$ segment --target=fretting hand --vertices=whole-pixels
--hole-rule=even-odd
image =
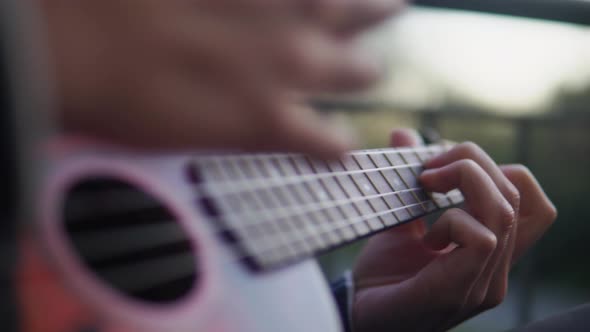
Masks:
[[[458,187],[465,196],[465,209],[453,209],[446,211],[429,231],[422,219],[373,237],[361,254],[354,271],[356,287],[353,310],[353,323],[355,332],[404,331],[444,331],[477,314],[501,303],[507,291],[509,269],[541,236],[556,218],[556,210],[530,172],[521,165],[497,166],[488,155],[473,143],[464,143],[426,163],[421,182],[428,191],[445,192]],[[392,136],[392,146],[409,146],[418,144],[417,136],[407,131],[395,131]]]

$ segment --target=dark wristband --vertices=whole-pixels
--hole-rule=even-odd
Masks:
[[[338,311],[339,311],[343,327],[345,332],[352,332],[351,315],[352,303],[354,292],[354,288],[353,284],[352,273],[348,271],[335,281],[331,283],[331,288],[336,301]]]

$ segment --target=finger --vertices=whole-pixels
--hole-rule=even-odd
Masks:
[[[517,237],[512,263],[516,262],[548,229],[553,223],[557,216],[557,211],[555,207],[543,190],[532,173],[525,166],[519,165],[507,165],[501,166],[501,170],[506,176],[518,189],[522,198],[521,211],[521,220],[519,221]]]
[[[341,158],[343,154],[353,148],[356,144],[354,137],[345,127],[339,126],[318,115],[310,108],[301,104],[290,103],[285,103],[282,108],[278,106],[279,110],[273,115],[274,119],[266,122],[268,128],[262,129],[263,135],[258,145],[272,149],[295,151],[306,153],[318,158],[325,159],[332,159]]]
[[[197,1],[189,0],[194,3],[194,7],[200,10],[214,11],[225,15],[230,14],[241,16],[248,15],[253,15],[259,18],[272,20],[279,16],[280,19],[286,19],[290,17],[299,16],[303,12],[307,12],[312,4],[313,0],[225,0],[201,0]]]
[[[194,2],[194,6],[200,10],[214,11],[221,14],[242,17],[246,16],[268,21],[287,21],[300,20],[302,24],[313,24],[324,27],[332,31],[353,33],[380,22],[405,6],[405,1],[400,0],[271,0],[203,0]]]
[[[283,35],[278,37],[274,44],[270,46],[268,63],[276,74],[278,82],[288,82],[295,88],[307,92],[348,92],[366,88],[376,82],[380,75],[381,68],[376,59],[361,50],[352,42],[332,39],[312,27],[304,27],[285,31]]]
[[[467,159],[475,161],[491,178],[505,198],[510,203],[517,214],[520,206],[520,197],[519,192],[515,186],[507,178],[490,156],[477,145],[471,142],[467,142],[456,145],[449,151],[434,158],[425,163],[425,168],[438,168],[456,161]]]
[[[468,142],[457,145],[448,152],[438,156],[426,163],[425,167],[440,167],[461,160],[472,160],[482,168],[490,177],[505,199],[512,207],[515,221],[518,217],[520,206],[520,192],[504,174],[493,160],[480,147],[473,143]],[[512,221],[512,226],[506,234],[506,237],[502,238],[497,252],[492,260],[496,264],[491,264],[488,268],[495,273],[486,273],[492,276],[492,281],[481,281],[490,285],[486,299],[483,304],[484,309],[495,306],[503,299],[507,289],[507,276],[510,270],[513,252],[516,243],[517,223]]]
[[[350,35],[365,29],[382,21],[404,8],[406,3],[402,0],[321,0],[313,2],[314,6],[310,7],[310,17],[317,21],[317,23],[333,31],[342,35]]]
[[[438,257],[417,275],[418,284],[436,290],[436,301],[450,312],[457,312],[462,308],[488,263],[497,245],[497,238],[493,233],[465,211],[458,209],[452,209],[445,212],[433,226],[431,230],[424,238],[425,243],[431,247],[437,249],[445,248],[448,244],[453,243],[457,245],[455,249]]]
[[[417,130],[406,128],[393,129],[390,135],[390,147],[409,147],[423,145],[422,139]],[[392,230],[391,233],[405,233],[409,235],[412,235],[417,238],[423,236],[427,230],[426,224],[423,218],[414,221],[397,227]]]
[[[478,293],[474,294],[469,300],[469,305],[474,307],[485,301],[487,294],[487,289],[491,284],[492,278],[499,280],[496,284],[501,285],[508,270],[505,262],[509,256],[506,252],[506,248],[512,245],[511,235],[513,231],[516,216],[513,208],[506,200],[489,175],[474,161],[464,159],[438,169],[431,169],[424,172],[421,176],[421,181],[427,190],[438,192],[447,192],[458,187],[464,194],[468,212],[491,230],[495,235],[499,243],[484,274],[476,288]]]
[[[447,192],[458,188],[464,193],[467,210],[495,233],[501,243],[505,241],[505,237],[513,225],[515,217],[515,213],[512,207],[505,199],[490,177],[478,164],[471,160],[461,160],[437,169],[431,169],[424,171],[420,177],[421,182],[427,190],[434,192]]]
[[[396,129],[391,132],[390,137],[390,147],[409,147],[423,145],[424,143],[421,137],[416,130],[412,129],[404,128]]]
[[[478,280],[477,291],[472,294],[466,307],[469,311],[463,313],[460,319],[464,319],[485,310],[496,306],[502,301],[506,294],[508,285],[507,280],[511,265],[512,258],[516,241],[517,227],[517,223],[513,222],[511,228],[507,231],[505,236],[493,256],[483,275],[487,276]],[[472,160],[476,163],[488,174],[507,202],[511,205],[514,212],[515,221],[520,207],[520,195],[517,189],[502,172],[495,162],[479,147],[472,143],[463,143],[456,146],[448,152],[434,158],[427,163],[425,167],[439,167],[460,160]]]
[[[275,88],[291,89],[314,93],[329,92],[347,92],[366,88],[375,82],[379,76],[380,66],[376,60],[356,47],[353,42],[334,39],[321,32],[317,27],[299,24],[295,22],[254,21],[242,19],[232,20],[225,17],[218,17],[202,13],[197,18],[172,25],[163,29],[169,30],[170,39],[180,46],[179,55],[202,70],[208,68],[224,77],[235,78],[239,82],[245,78],[272,79]]]

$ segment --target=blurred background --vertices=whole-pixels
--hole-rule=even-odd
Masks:
[[[590,195],[590,26],[590,1],[542,0],[515,0],[425,1],[409,9],[401,18],[384,25],[366,42],[382,58],[385,73],[382,83],[376,88],[361,95],[338,98],[325,98],[317,104],[324,111],[351,123],[368,148],[386,146],[389,130],[394,127],[411,127],[438,131],[442,137],[457,141],[469,140],[478,143],[500,163],[523,163],[532,170],[558,208],[560,216],[554,226],[540,243],[515,269],[508,298],[500,307],[460,326],[455,331],[503,331],[585,302],[590,302],[590,216],[587,199]],[[328,278],[334,278],[351,265],[362,243],[320,258]],[[436,6],[456,7],[451,9]]]

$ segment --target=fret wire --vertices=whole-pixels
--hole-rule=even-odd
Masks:
[[[280,158],[292,156],[302,156],[298,153],[283,153],[285,152],[277,153],[242,153],[238,151],[237,153],[216,154],[204,153],[198,155],[199,158],[219,158],[224,160],[238,157],[243,158],[255,158],[265,159]],[[360,155],[368,155],[386,153],[397,151],[402,152],[415,151],[423,151],[436,149],[440,149],[448,144],[437,144],[425,146],[413,147],[406,148],[402,147],[398,148],[370,149],[352,151],[348,153],[349,156]]]
[[[398,154],[400,157],[404,162],[404,163],[409,164],[409,162],[407,158],[405,157],[403,153],[399,152],[398,153]],[[410,171],[417,180],[418,176],[412,167],[409,167]],[[412,192],[412,194],[416,200],[416,201],[420,201],[420,199],[416,193],[417,192]],[[402,178],[407,187],[411,187],[407,179]],[[426,207],[422,204],[421,203],[421,206],[425,213],[426,212],[428,211]]]
[[[355,217],[344,220],[338,223],[339,225],[334,226],[331,228],[326,230],[320,231],[320,236],[324,232],[332,232],[338,228],[346,227],[353,224],[363,222],[369,219],[373,219],[380,215],[384,215],[392,213],[396,210],[403,209],[403,207],[393,209],[372,214]],[[269,247],[267,248],[263,248],[263,252],[259,252],[249,253],[249,254],[254,256],[262,254],[275,248]],[[411,205],[417,206],[424,202],[418,202]],[[373,230],[368,233],[374,233],[380,230]],[[340,244],[344,242],[338,243]],[[232,231],[232,229],[229,230]]]
[[[248,222],[247,227],[252,227],[256,228],[257,232],[263,236],[257,236],[257,240],[258,239],[265,243],[267,242],[271,243],[274,242],[274,237],[266,231],[269,228],[265,227],[261,227],[264,223],[259,220],[253,222]],[[215,158],[211,158],[214,164],[221,172],[226,178],[231,179],[232,175],[227,168],[222,166],[228,164],[223,164],[221,160]],[[236,195],[236,201],[240,207],[244,206],[246,211],[250,211],[250,207],[248,203],[245,199],[244,195],[250,195],[250,192],[242,192],[241,195]],[[240,222],[233,221],[232,223],[238,225]],[[250,239],[251,235],[247,235],[245,237]],[[245,221],[249,219],[242,219],[241,222]],[[252,243],[252,241],[241,241],[244,242],[248,242]],[[226,218],[229,217],[231,218],[231,216],[226,216]],[[242,227],[245,231],[248,234],[248,232]],[[240,235],[245,234],[240,232]],[[213,188],[209,188],[210,190]],[[256,250],[256,248],[253,249]]]
[[[244,259],[253,258],[258,260],[262,258],[263,256],[273,254],[278,250],[274,247],[268,247],[266,248],[261,248],[261,251],[251,253],[247,253],[244,255],[236,254],[228,257],[226,263],[238,263],[244,260]],[[284,257],[279,257],[277,261],[288,261],[292,258]],[[172,277],[175,278],[184,276],[176,271],[172,271],[176,274]],[[374,231],[371,233],[378,233],[383,230],[388,229],[396,225],[392,225],[385,228],[385,229]],[[345,240],[335,245],[338,245],[354,241],[355,240],[346,240]],[[353,223],[361,222],[361,220],[350,221]],[[192,272],[186,271],[185,274],[189,276]],[[313,256],[318,251],[312,252],[310,256]],[[229,229],[230,231],[234,231],[234,229]],[[166,281],[165,279],[160,281]],[[416,204],[423,203],[421,202]],[[306,257],[305,255],[302,257]],[[345,225],[348,226],[348,224]]]
[[[446,195],[445,199],[446,198],[450,205],[454,205],[462,202],[463,197],[461,192],[457,189],[454,190],[453,190],[448,194],[455,194],[453,195]],[[453,143],[449,141],[444,141],[443,143],[438,146],[434,148],[438,150],[442,153],[450,151],[454,146],[454,143]],[[454,200],[452,199],[456,197],[460,197],[458,202],[452,201]]]
[[[228,263],[238,262],[246,258],[249,258],[253,256],[257,256],[258,259],[260,255],[264,255],[270,252],[274,252],[278,249],[273,247],[272,247],[268,247],[266,248],[262,248],[261,251],[256,252],[252,253],[240,254],[233,255],[228,258]],[[279,257],[279,261],[280,260],[290,259],[288,257]],[[216,229],[217,232],[221,232],[226,231],[223,229]],[[234,227],[226,230],[235,231]],[[191,270],[186,272],[190,272],[190,273],[186,275],[189,275],[194,272]],[[179,275],[175,273],[174,278],[175,278],[179,277]],[[345,243],[348,241],[345,241],[341,243]],[[357,221],[351,221],[354,222],[359,222]],[[177,270],[172,270],[173,272]],[[214,219],[211,221],[215,221]]]
[[[317,215],[310,213],[308,218],[303,218],[315,233],[318,234],[317,232],[318,224],[322,223],[317,219]],[[296,204],[300,206],[306,202],[298,186],[293,186],[293,196],[295,200]],[[327,237],[323,237],[317,234],[316,239],[320,248],[327,246],[326,241],[331,241],[331,239]],[[280,163],[280,159],[274,158],[272,161],[282,175],[286,176],[287,174],[284,168]]]
[[[333,179],[340,189],[346,198],[347,201],[351,201],[354,199],[348,192],[345,186],[342,182],[338,177],[334,177]],[[353,228],[356,232],[361,234],[365,234],[370,233],[371,229],[368,224],[364,223],[362,224],[353,226]],[[362,216],[363,214],[357,204],[351,203],[352,209],[359,215],[357,216]],[[329,171],[333,171],[333,166],[326,164],[326,166]],[[365,199],[362,196],[358,199]]]
[[[254,225],[248,223],[245,227],[236,228],[237,232],[237,236],[243,247],[233,245],[234,249],[242,251],[255,251],[256,248],[250,247],[253,245],[252,241],[245,241],[254,235],[250,235],[255,230],[257,234],[263,231],[254,224]],[[232,211],[236,209],[248,211],[250,210],[243,201],[243,197],[240,195],[228,195],[225,199],[221,199],[217,198],[216,201],[223,209],[223,211]],[[210,158],[207,162],[211,167],[207,169],[203,173],[205,177],[210,177],[209,171],[213,171],[213,175],[217,178],[231,178],[231,176],[225,168],[221,167],[218,160],[214,158]],[[225,229],[229,229],[233,227],[233,225],[237,225],[236,221],[234,220],[227,213],[219,223],[211,222],[210,224],[214,226],[216,230],[218,230],[221,235]],[[215,195],[215,188],[209,188],[208,193]],[[270,241],[270,240],[263,236],[261,242]],[[226,199],[234,198],[231,203],[229,201],[226,205]]]
[[[317,203],[307,203],[300,205],[291,207],[287,206],[269,210],[270,213],[280,210],[286,210],[294,212],[283,216],[287,217],[292,217],[301,214],[315,212],[322,209],[331,208],[337,208],[337,207],[366,201],[372,199],[376,199],[396,195],[400,193],[409,193],[418,190],[422,190],[422,188],[413,188],[409,189],[406,189],[393,192],[389,192],[382,194],[377,194],[365,196],[353,197],[346,199],[332,201],[325,204]],[[242,213],[227,213],[223,215],[233,217],[237,217],[243,215]],[[255,211],[247,210],[243,212],[247,215],[256,213]],[[364,214],[360,213],[357,215],[361,216]]]
[[[363,173],[364,176],[374,188],[375,192],[379,192],[377,188],[372,182],[368,176],[367,173]],[[377,209],[374,205],[371,200],[367,200],[368,204],[373,211],[377,213]],[[362,165],[359,162],[353,155],[351,158],[357,165],[360,169],[363,169]],[[360,185],[360,184],[353,180],[354,183],[361,194],[365,194],[364,193]],[[384,218],[380,217],[378,219],[381,223],[383,227],[387,226],[387,223],[382,219]],[[390,208],[384,200],[385,206],[389,207],[391,210],[391,206]],[[381,199],[383,199],[382,196]]]
[[[320,180],[319,183],[322,187],[327,188],[323,180],[324,179],[330,179],[338,184],[338,188],[339,186],[342,190],[344,186],[340,183],[339,178],[347,175],[353,183],[358,190],[361,195],[366,196],[363,192],[358,183],[355,182],[352,175],[359,174],[367,178],[369,182],[378,193],[379,189],[372,179],[372,178],[367,175],[372,172],[378,172],[382,176],[384,176],[383,170],[393,170],[398,176],[406,185],[406,187],[410,187],[406,179],[402,177],[398,169],[410,168],[411,173],[416,174],[416,171],[411,167],[417,167],[422,165],[420,164],[394,165],[390,162],[392,167],[387,167],[364,170],[363,169],[359,170],[339,172],[334,172],[322,174],[314,174],[302,176],[300,175],[296,177],[284,176],[282,177],[281,181],[277,181],[278,179],[264,179],[260,179],[265,181],[233,181],[231,186],[233,190],[234,189],[243,183],[250,182],[250,189],[253,187],[258,187],[263,190],[267,190],[272,187],[277,186],[284,187],[286,180],[291,180],[295,179],[307,189],[311,195],[317,199],[309,184],[303,181],[311,179],[316,179]],[[331,229],[327,223],[318,223],[318,218],[316,214],[310,214],[305,220],[315,222],[315,225],[311,229],[315,230],[315,234],[323,234],[335,229],[340,229],[347,226],[346,220],[338,223],[339,225],[335,227],[331,227]],[[374,218],[378,218],[383,223],[382,216],[383,215],[379,213],[375,213],[378,209],[374,206],[373,202],[370,201],[366,203],[374,213],[369,213],[364,215],[366,216],[360,221],[368,221]],[[212,183],[207,183],[208,187],[216,187],[216,193],[222,195],[224,194],[223,185],[226,183],[222,182]],[[289,231],[293,228],[287,213],[283,210],[280,216],[274,216],[274,219],[285,219],[285,222],[291,226],[286,226]],[[399,223],[400,219],[398,215],[395,211],[399,211],[405,209],[411,211],[413,211],[407,207],[409,206],[402,201],[403,206],[395,209],[388,209],[393,212],[395,218]],[[294,193],[297,197],[295,198],[301,202],[305,202],[301,193],[302,187],[300,186],[294,186]],[[386,150],[372,151],[368,157],[371,162],[376,166],[378,166],[370,155],[375,155],[384,151],[392,152],[393,151],[401,151],[399,150],[391,149],[393,150]],[[280,161],[285,161],[285,154],[281,155],[276,155],[276,159],[275,157],[274,160],[278,165],[279,170],[283,168]],[[334,210],[328,211],[329,212],[324,211],[324,215],[326,216],[328,221],[333,224],[333,220],[334,218],[330,216],[330,212],[334,213]],[[291,163],[297,168],[297,164],[293,162],[292,158],[297,157],[303,156],[299,154],[289,154],[291,160],[287,160]],[[427,211],[424,207],[424,201],[416,200],[420,203],[409,205],[413,206],[422,205],[422,210]],[[401,192],[388,193],[395,195],[400,201],[404,200],[401,197]],[[320,210],[324,209],[328,209],[330,205],[326,206],[325,204],[315,204],[318,205]],[[370,198],[364,197],[359,197],[353,201],[359,202],[363,200],[367,200]],[[434,153],[433,146],[422,150],[427,152]],[[236,161],[236,158],[222,158],[221,156],[220,160]],[[259,202],[257,205],[264,209],[269,207]],[[361,166],[358,160],[353,157],[351,157],[356,164],[360,167]],[[385,207],[390,207],[392,206],[388,201],[384,201]],[[318,232],[315,226],[319,226],[325,229]],[[410,193],[415,198],[419,197],[411,190]],[[358,152],[351,155],[360,155],[361,153],[367,155],[366,153],[362,152]],[[305,244],[306,242],[304,240],[298,239],[299,243]],[[389,180],[385,176],[386,183],[391,187]],[[254,250],[248,250],[252,252],[257,252],[259,248],[254,248]],[[415,149],[406,149],[416,154]],[[279,229],[279,226],[275,225],[270,225],[274,228]],[[406,157],[402,155],[402,159],[407,163]],[[251,160],[251,156],[248,158],[240,159],[243,160]],[[326,190],[327,193],[333,198],[330,191]],[[346,190],[341,191],[346,195],[350,197],[346,192]],[[288,243],[290,239],[286,238],[287,241],[283,241],[284,243]],[[268,216],[269,212],[268,211],[263,215]],[[336,242],[341,242],[341,239],[336,239]],[[330,239],[331,243],[335,242],[334,239]],[[234,190],[233,193],[239,193],[239,191]],[[233,222],[236,226],[241,224]],[[284,233],[279,230],[279,235]],[[233,192],[230,190],[224,190],[227,192]],[[290,245],[289,244],[283,245],[287,247]],[[271,186],[267,186],[270,181]],[[388,159],[390,159],[388,156],[384,155]],[[351,224],[356,224],[359,222],[355,222]],[[352,230],[358,230],[353,227]],[[296,256],[301,253],[295,253]],[[269,244],[272,242],[265,241]],[[440,149],[442,147],[434,147]],[[385,199],[381,197],[381,201]],[[342,213],[342,209],[338,211]],[[292,195],[287,195],[288,198]],[[276,255],[281,255],[281,252]],[[256,199],[258,202],[259,200],[257,197]],[[281,212],[280,209],[276,211]],[[269,236],[274,237],[272,234]],[[260,156],[259,154],[254,156]],[[295,172],[296,175],[299,172]],[[246,178],[244,175],[242,178]],[[239,197],[239,194],[235,195]],[[270,247],[267,244],[266,247]],[[306,207],[309,209],[310,206]],[[267,158],[269,156],[264,156]],[[261,161],[262,165],[264,163]],[[304,228],[307,230],[309,228]],[[384,212],[387,214],[388,212]],[[318,249],[322,249],[321,247]]]
[[[329,186],[326,184],[325,179],[320,179],[319,182],[322,187],[327,194],[330,198],[332,203],[336,209],[340,212],[341,218],[346,218],[348,215],[344,209],[344,204],[338,204],[339,199],[331,191],[335,189],[330,190]],[[318,169],[314,163],[310,161],[309,157],[304,157],[305,162],[307,163],[313,172],[319,173]],[[331,180],[333,180],[336,185],[342,193],[342,195],[348,199],[350,199],[346,192],[342,187],[341,183],[339,183],[335,178]],[[358,235],[359,231],[353,227],[349,227],[354,237],[355,234]],[[361,215],[359,210],[352,206],[352,210]],[[326,163],[326,168],[329,169],[327,165]],[[328,206],[327,208],[333,208]]]
[[[414,147],[410,147],[388,148],[380,149],[360,150],[354,151],[349,153],[349,155],[370,155],[377,154],[395,152],[393,151],[402,152],[421,151],[435,149],[442,145],[436,144],[432,145],[420,146]]]
[[[415,189],[407,185],[407,188],[412,190],[405,191],[401,191],[393,186],[383,170],[375,173],[367,173],[366,176],[368,180],[378,192],[399,192],[391,197],[386,196],[381,198],[381,203],[384,204],[384,208],[389,209],[400,207],[407,205],[401,198],[402,194],[409,193],[420,190],[418,185]],[[387,161],[383,155],[373,154],[375,155],[361,156],[357,156],[356,159],[363,168],[366,168],[371,166],[379,168],[381,164],[389,165]],[[406,220],[412,215],[407,207],[405,210],[399,210],[392,214],[397,221]],[[376,157],[381,156],[380,162],[376,162]],[[397,174],[394,172],[389,172],[389,175]],[[382,210],[383,208],[379,208],[378,210]],[[397,181],[400,183],[399,178]]]
[[[380,171],[381,176],[384,177],[391,190],[395,192],[398,192],[397,197],[402,206],[406,206],[410,204],[410,201],[406,202],[406,200],[404,197],[404,192],[401,192],[397,187],[402,187],[410,188],[405,186],[403,182],[399,173],[394,171],[389,173],[396,178],[392,180],[384,171]],[[386,157],[384,152],[383,154],[378,154],[368,157],[378,166],[381,164],[375,160],[377,157],[381,157],[381,159],[385,165],[390,165],[394,164]],[[413,210],[409,208],[406,208],[405,211],[403,210],[398,211],[397,214],[405,213],[410,217],[414,216]]]
[[[415,151],[410,154],[413,154],[418,161],[423,164],[425,163],[425,161],[420,155],[418,152]],[[433,206],[427,203],[426,205],[427,207],[427,211],[429,211],[432,209],[436,209],[437,207],[433,202]],[[432,197],[431,193],[424,191],[423,190],[421,194],[425,194],[428,197],[432,199]],[[424,171],[424,167],[422,167],[422,172]],[[419,176],[420,175],[416,175],[418,179]]]
[[[403,202],[399,193],[398,193],[382,171],[379,171],[378,173],[384,181],[386,185],[390,188],[394,195],[402,206],[405,206],[404,202]],[[367,156],[371,163],[377,168],[379,168],[378,164],[376,162],[373,157],[369,155],[370,156]],[[399,213],[397,210],[394,214],[395,218],[396,218],[397,222],[401,222],[402,218],[400,218]],[[391,204],[383,197],[383,199],[386,203],[389,208],[392,208]],[[408,215],[412,215],[411,214],[407,208],[406,209]],[[412,188],[408,190],[414,190],[419,189],[421,188]]]
[[[346,196],[346,197],[350,198],[354,197],[350,193],[350,189],[347,189],[347,186],[341,181],[343,180],[335,176],[335,180],[338,184]],[[364,214],[360,206],[359,202],[355,202],[355,204],[351,204],[359,216],[363,216]],[[371,224],[367,221],[362,224],[366,227],[361,230],[364,232],[366,228],[366,233],[370,233],[372,230]],[[338,163],[343,170],[346,170],[346,166],[343,161],[338,161]],[[327,164],[328,168],[331,172],[335,172],[334,171],[333,165]],[[353,175],[349,175],[345,178],[349,178]],[[362,195],[359,197],[363,197]]]
[[[425,151],[424,152],[428,154],[430,158],[432,158],[438,154],[434,151],[432,150],[436,149],[434,147],[433,149]],[[433,193],[429,193],[429,194],[432,198],[435,205],[439,208],[444,208],[439,204],[438,200],[434,199]],[[448,202],[449,205],[453,205],[453,203],[447,195],[444,195],[444,199]],[[441,145],[436,147],[437,148],[440,147],[442,151],[438,153],[442,153],[444,150]],[[425,162],[418,154],[418,158],[424,163]]]
[[[436,201],[435,201],[433,196],[432,193],[428,192],[425,191],[426,194],[433,202],[435,210],[437,208],[441,208]],[[424,158],[422,158],[422,155],[416,151],[414,151],[413,154],[415,155],[416,159],[420,161],[423,165],[427,160]]]
[[[310,184],[306,182],[304,185],[307,190],[314,198],[320,205],[324,205],[324,200],[319,197],[317,193],[312,189]],[[328,224],[335,221],[334,216],[326,206],[322,210]],[[298,174],[303,174],[302,166],[295,161],[294,157],[290,157],[289,160],[294,168]],[[338,238],[343,237],[341,238],[346,238],[344,231],[339,231],[338,234],[339,234]],[[331,194],[328,191],[324,190],[325,194],[332,198]],[[318,182],[321,187],[324,188],[321,183],[321,178]],[[307,162],[307,160],[303,158],[303,162]]]
[[[296,251],[291,246],[287,244],[290,241],[285,232],[283,232],[279,223],[275,222],[263,222],[267,227],[271,229],[271,232],[275,235],[269,235],[280,243],[279,248],[283,248],[287,251],[289,255],[296,255]],[[268,209],[264,208],[265,205],[261,197],[257,194],[255,190],[251,190],[250,192],[245,192],[254,200],[255,204],[261,208],[258,212],[262,211],[262,213],[268,217],[273,218],[277,218],[268,212]],[[244,167],[240,167],[235,161],[233,162],[229,162],[229,166],[233,168],[242,178],[248,178],[249,176],[245,172]],[[255,222],[260,225],[261,224],[260,220]]]
[[[420,166],[422,164],[404,164],[406,165],[391,166],[374,169],[365,170],[345,171],[328,173],[293,176],[286,175],[281,177],[280,181],[270,181],[272,185],[267,187],[278,186],[283,186],[289,184],[299,184],[306,181],[318,180],[320,179],[334,177],[344,177],[359,174],[364,174],[370,172],[376,172],[390,170],[394,170]],[[235,181],[219,182],[212,181],[208,182],[209,184],[214,183],[220,193],[226,192],[235,193],[231,190],[240,187],[245,188],[249,190],[253,189],[252,184],[257,180],[239,180]],[[259,183],[268,184],[269,181],[259,181]],[[207,185],[207,183],[195,185],[200,186]]]
[[[386,152],[383,154],[384,158],[388,161],[388,163],[394,167],[393,169],[398,178],[402,181],[406,188],[410,188],[398,170],[397,167],[395,167],[393,162]],[[409,215],[415,216],[416,214],[412,209],[408,207],[406,210],[411,214]],[[409,206],[409,203],[404,200],[401,196],[400,194],[400,199],[405,206]]]
[[[300,193],[302,197],[312,197],[312,200],[320,202],[320,201],[312,189],[311,189],[308,181],[302,182],[300,186],[296,188]],[[328,222],[322,222],[322,220],[330,221],[331,217],[325,209],[321,209],[320,212],[316,211],[316,224],[322,224],[321,227],[324,228],[329,227]],[[300,171],[297,167],[295,162],[293,161],[292,157],[288,157],[286,161],[289,165],[289,166],[296,174],[301,175]],[[328,235],[329,241],[333,243],[338,243],[340,240],[340,236],[334,233]]]
[[[286,213],[286,216],[295,218],[303,231],[309,234],[308,240],[312,250],[324,246],[323,242],[317,234],[317,230],[314,224],[310,218],[303,218],[302,216],[295,214],[290,215]],[[286,199],[287,203],[283,208],[285,209],[292,206],[297,206],[300,204],[294,192],[287,190],[287,186],[279,186],[275,188],[278,190],[277,194],[282,196]],[[268,168],[268,169],[271,174],[271,179],[277,176],[283,178],[284,174],[275,160],[272,160],[272,167],[262,161],[263,168],[265,164]]]
[[[277,206],[276,210],[279,214],[279,219],[284,220],[288,227],[288,232],[295,237],[298,238],[300,244],[304,252],[312,252],[314,248],[309,246],[308,242],[306,242],[301,232],[299,232],[297,227],[291,217],[286,214],[284,207],[286,206],[285,202],[281,202],[281,198],[273,193],[269,192],[268,195],[273,202],[274,206]],[[263,167],[263,163],[261,162],[258,167],[254,167],[256,173],[262,176],[263,178],[268,177],[269,174],[265,174],[266,169]],[[254,159],[255,162],[259,160]]]
[[[309,243],[306,244],[310,246],[312,250],[323,245],[319,237],[313,237],[316,232],[315,225],[311,222],[309,218],[301,218],[301,216],[295,215],[288,215],[284,214],[286,218],[294,217],[295,221],[301,228],[301,229],[310,234]],[[299,204],[293,194],[293,193],[288,191],[286,186],[278,186],[271,189],[276,189],[275,193],[279,197],[283,197],[287,202],[283,208],[282,206],[283,211],[287,207],[292,206],[296,206]],[[270,179],[277,177],[284,177],[281,168],[273,161],[271,161],[271,165],[260,160],[260,166],[270,175]]]

